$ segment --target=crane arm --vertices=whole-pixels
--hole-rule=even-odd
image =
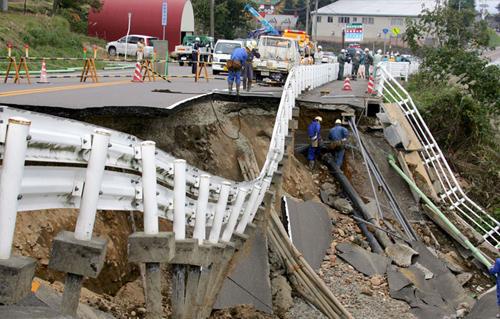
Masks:
[[[245,5],[244,9],[252,15],[263,25],[266,30],[266,32],[270,34],[271,35],[279,35],[279,32],[266,20],[250,5],[248,4],[246,5]]]

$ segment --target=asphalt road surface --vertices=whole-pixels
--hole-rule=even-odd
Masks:
[[[169,67],[170,82],[157,78],[155,82],[134,83],[131,77],[126,78],[100,77],[98,83],[93,83],[89,78],[86,83],[80,83],[79,73],[49,74],[49,76],[70,76],[70,78],[49,78],[50,84],[37,84],[38,78],[32,78],[32,84],[28,84],[24,78],[20,84],[14,84],[11,78],[6,84],[0,83],[0,104],[71,108],[80,109],[86,108],[123,106],[130,107],[136,106],[162,108],[172,108],[178,103],[186,99],[216,91],[227,92],[227,83],[224,75],[213,78],[211,68],[208,69],[209,81],[203,78],[195,84],[194,78],[182,78],[186,76],[191,76],[191,68],[187,66],[181,67],[172,63]],[[134,69],[125,69],[127,70],[98,71],[98,75],[113,76],[131,76]],[[280,88],[261,87],[256,86],[252,92],[268,94],[272,92],[279,94]]]

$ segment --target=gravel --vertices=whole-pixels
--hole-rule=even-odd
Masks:
[[[294,297],[294,304],[292,308],[290,308],[286,318],[301,319],[328,319],[322,313],[313,306],[309,304],[301,298]]]

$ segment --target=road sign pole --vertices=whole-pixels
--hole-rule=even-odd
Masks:
[[[166,59],[164,72],[165,74],[163,75],[168,76],[168,72],[169,56],[169,44],[167,39],[166,44],[166,48],[167,46],[166,52],[166,56],[165,61]]]
[[[128,46],[128,40],[130,32],[131,24],[131,18],[132,14],[130,11],[128,14],[128,26],[126,38],[125,45],[125,60],[127,60]]]

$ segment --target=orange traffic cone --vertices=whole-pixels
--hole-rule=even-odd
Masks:
[[[343,87],[342,90],[347,91],[352,91],[351,83],[349,77],[346,77],[344,81]]]
[[[141,71],[142,67],[139,61],[138,63],[137,61],[132,82],[143,82]]]
[[[46,65],[45,60],[42,60],[42,64],[40,76],[39,81],[36,83],[43,84],[49,84],[50,82],[48,81],[47,74]]]
[[[374,81],[373,76],[370,76],[369,78],[368,85],[366,93],[371,94],[375,94],[374,87]]]

